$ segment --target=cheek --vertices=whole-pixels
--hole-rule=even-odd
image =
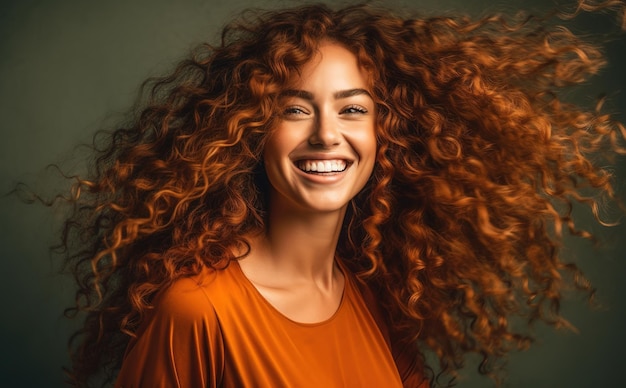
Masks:
[[[264,162],[267,164],[271,164],[283,154],[286,147],[287,142],[280,133],[276,132],[271,135],[267,140],[264,147],[263,156]]]
[[[372,163],[372,166],[376,157],[378,146],[376,137],[375,130],[371,129],[371,130],[365,132],[355,140],[359,143],[359,151],[363,160]]]
[[[285,164],[289,157],[290,152],[293,151],[294,145],[292,137],[284,131],[275,131],[267,140],[263,152],[263,161],[266,174],[273,187],[274,185],[283,180],[286,168]]]
[[[278,126],[269,136],[266,141],[264,149],[264,158],[270,157],[287,156],[297,147],[301,140],[301,134],[304,130],[299,126],[284,124]]]
[[[360,171],[357,185],[360,192],[366,185],[374,170],[377,158],[378,145],[375,130],[373,129],[368,129],[355,132],[351,140],[353,146],[359,157]]]
[[[378,143],[375,130],[372,130],[366,141],[367,157],[368,167],[368,178],[373,173],[375,166],[377,158],[378,150]]]

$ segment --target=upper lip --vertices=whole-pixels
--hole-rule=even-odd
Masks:
[[[319,160],[343,160],[349,163],[353,162],[354,158],[339,154],[330,153],[312,153],[308,154],[304,154],[292,156],[292,161],[295,162],[310,160],[312,161]]]

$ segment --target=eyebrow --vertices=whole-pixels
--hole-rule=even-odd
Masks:
[[[342,90],[334,93],[333,97],[336,99],[341,99],[359,95],[366,95],[372,98],[370,93],[366,90],[361,88]],[[280,94],[283,96],[296,97],[311,101],[315,99],[313,93],[307,91],[299,90],[289,89]]]

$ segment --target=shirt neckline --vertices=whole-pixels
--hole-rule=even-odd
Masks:
[[[339,316],[344,309],[344,305],[347,303],[348,293],[351,288],[347,285],[351,280],[346,269],[338,259],[336,261],[340,270],[344,277],[344,281],[343,290],[340,302],[334,313],[327,319],[317,322],[299,322],[288,317],[280,311],[265,298],[251,281],[246,276],[240,266],[238,260],[233,260],[231,264],[235,270],[236,276],[240,278],[241,282],[240,283],[251,292],[266,306],[282,319],[298,326],[305,327],[315,327],[329,324]]]

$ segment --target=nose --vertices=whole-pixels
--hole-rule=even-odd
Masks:
[[[339,129],[339,124],[333,114],[323,114],[319,113],[314,123],[314,127],[310,137],[309,138],[309,145],[326,148],[338,145],[341,143],[341,133]]]

